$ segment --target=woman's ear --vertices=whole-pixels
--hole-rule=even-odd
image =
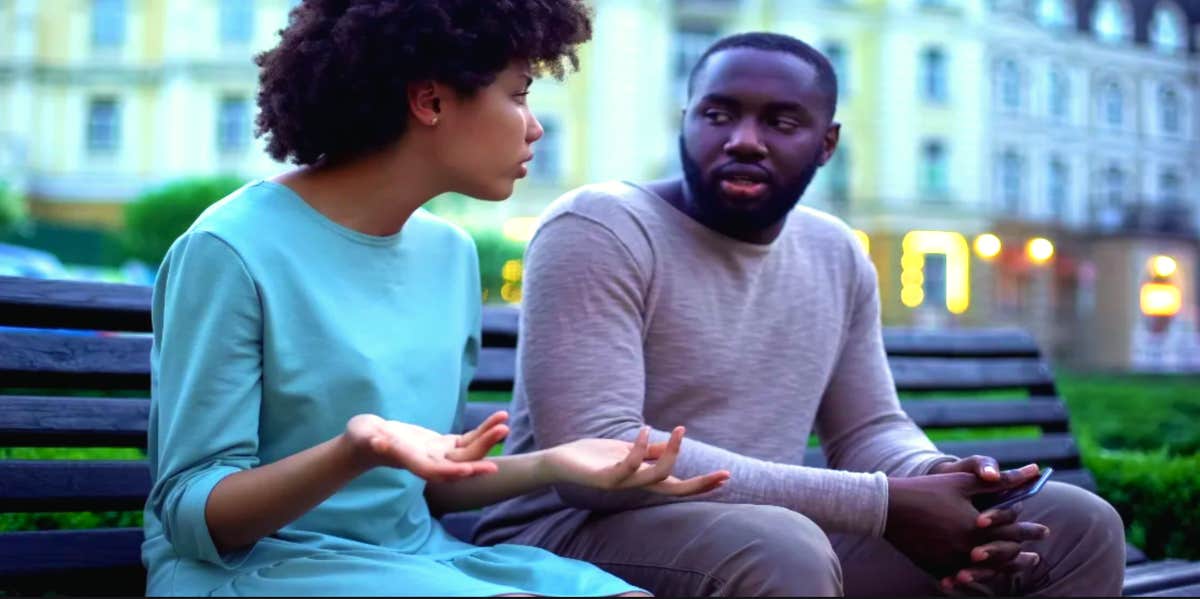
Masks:
[[[424,81],[408,85],[408,107],[413,117],[418,123],[428,126],[433,126],[437,124],[441,111],[441,100],[437,84],[431,81]]]

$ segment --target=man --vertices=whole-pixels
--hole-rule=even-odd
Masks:
[[[605,495],[568,487],[506,502],[486,513],[476,540],[534,544],[602,567],[659,595],[925,595],[943,592],[975,592],[1116,595],[1122,590],[1124,530],[1113,508],[1077,487],[1052,483],[1025,504],[1020,523],[1015,509],[976,511],[969,500],[976,493],[1019,485],[1037,474],[1036,465],[1000,474],[993,458],[943,456],[900,409],[882,345],[876,272],[848,228],[832,217],[796,205],[815,173],[836,150],[841,126],[835,122],[836,78],[827,60],[804,42],[785,36],[756,32],[725,38],[709,49],[692,72],[680,143],[684,177],[640,186],[624,182],[590,186],[569,194],[549,208],[528,250],[521,341],[509,452],[529,451],[587,436],[633,439],[644,422],[662,439],[676,423],[689,428],[675,471],[682,477],[728,468],[733,476],[723,488],[691,501],[662,500],[641,495]],[[807,437],[815,428],[833,470],[802,467]]]

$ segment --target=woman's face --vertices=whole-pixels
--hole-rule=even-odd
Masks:
[[[527,171],[525,164],[533,157],[532,144],[543,136],[543,129],[530,110],[526,100],[532,79],[530,65],[525,61],[513,61],[492,83],[469,97],[447,94],[441,101],[442,110],[435,136],[435,151],[440,162],[447,167],[453,191],[481,199],[498,201],[508,198],[512,193],[516,179],[524,177]]]

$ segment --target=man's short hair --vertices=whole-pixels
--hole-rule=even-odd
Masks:
[[[812,65],[817,72],[817,83],[825,95],[829,98],[831,111],[837,106],[837,76],[829,60],[820,52],[803,41],[788,35],[766,32],[751,32],[736,34],[722,38],[708,48],[693,67],[689,75],[687,89],[688,99],[692,96],[696,76],[712,55],[725,50],[742,48],[789,53]]]

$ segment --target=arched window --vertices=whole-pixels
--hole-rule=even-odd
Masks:
[[[1123,124],[1124,118],[1124,99],[1123,92],[1120,85],[1114,81],[1109,81],[1103,85],[1101,92],[1101,105],[1103,122],[1107,125],[1114,128],[1120,128]]]
[[[1036,0],[1035,16],[1039,24],[1048,28],[1059,29],[1070,28],[1075,22],[1075,16],[1071,0]]]
[[[931,102],[942,103],[947,101],[949,93],[948,86],[947,59],[944,50],[939,47],[935,46],[927,48],[922,52],[920,62],[921,66],[920,81],[922,97]]]
[[[1172,2],[1164,0],[1157,5],[1152,15],[1149,32],[1151,45],[1158,51],[1168,54],[1177,54],[1187,49],[1187,42],[1185,22],[1177,6]]]
[[[1008,215],[1017,215],[1021,208],[1021,198],[1023,183],[1023,161],[1021,157],[1015,150],[1009,149],[1000,156],[998,165],[1000,205],[1001,209]]]
[[[1021,106],[1022,90],[1022,85],[1020,69],[1016,62],[1010,59],[1004,59],[998,64],[996,77],[1000,103],[1001,107],[1007,110],[1019,110]]]
[[[922,147],[921,159],[920,188],[923,195],[930,198],[944,198],[948,192],[948,163],[945,145],[939,140],[929,140]]]
[[[1177,171],[1170,168],[1162,170],[1159,176],[1159,200],[1165,204],[1172,205],[1178,205],[1183,203],[1183,179]]]
[[[1051,212],[1056,220],[1061,220],[1065,217],[1070,191],[1070,182],[1069,167],[1061,157],[1055,156],[1050,160],[1047,181],[1047,202]]]
[[[1052,118],[1062,121],[1069,120],[1070,114],[1070,82],[1066,74],[1060,68],[1054,67],[1050,70],[1048,88],[1049,95],[1048,102],[1049,113]]]
[[[1127,42],[1132,38],[1129,14],[1123,2],[1119,0],[1099,0],[1096,5],[1092,17],[1092,29],[1100,40],[1111,43],[1120,43]]]
[[[1119,207],[1124,204],[1126,189],[1126,176],[1124,171],[1118,166],[1114,164],[1109,166],[1102,174],[1102,180],[1101,201],[1104,206],[1111,208]]]
[[[1179,95],[1174,88],[1168,85],[1164,85],[1160,88],[1158,101],[1160,128],[1163,133],[1170,134],[1178,134],[1181,130],[1181,104]]]

